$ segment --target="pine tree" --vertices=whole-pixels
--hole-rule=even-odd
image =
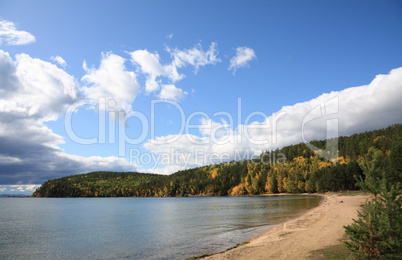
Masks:
[[[353,252],[356,256],[362,259],[376,259],[380,257],[380,252],[378,249],[378,244],[381,240],[378,228],[380,219],[378,215],[378,204],[374,201],[368,202],[363,206],[361,211],[358,214],[359,219],[355,220],[353,224],[345,227],[346,233],[349,237],[351,241],[349,242],[345,242],[347,248]]]
[[[381,181],[379,196],[367,202],[358,214],[359,218],[350,225],[345,227],[346,233],[349,237],[351,241],[345,243],[348,249],[352,251],[359,259],[402,259],[402,200],[401,196],[402,192],[400,185],[391,185],[385,180]]]
[[[401,198],[402,193],[401,184],[399,183],[395,185],[391,183],[384,179],[384,184],[383,189],[378,199],[383,207],[381,211],[385,218],[388,222],[386,226],[389,228],[387,231],[385,238],[386,246],[383,253],[387,259],[402,259],[402,196]]]
[[[366,163],[361,165],[365,177],[363,180],[362,176],[355,176],[356,180],[356,185],[360,187],[361,189],[362,190],[371,193],[376,197],[380,192],[380,185],[383,173],[382,174],[382,170],[380,167],[376,167],[375,163],[371,163],[366,162]]]
[[[402,183],[402,140],[400,139],[393,142],[392,145],[391,153],[389,157],[390,163],[390,169],[387,174],[390,181],[397,183],[397,182]]]

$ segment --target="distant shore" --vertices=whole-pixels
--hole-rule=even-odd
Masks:
[[[345,235],[343,226],[348,225],[357,217],[357,211],[360,207],[370,196],[361,194],[351,196],[340,193],[327,193],[322,195],[325,200],[317,207],[308,211],[295,219],[289,221],[276,226],[259,236],[250,240],[246,243],[240,246],[227,251],[203,258],[204,259],[243,259],[247,260],[254,259],[305,259],[309,257],[313,251],[340,244]]]

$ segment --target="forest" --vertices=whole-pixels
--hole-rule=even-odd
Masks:
[[[402,125],[398,124],[382,129],[329,140],[313,141],[309,143],[320,149],[311,151],[305,143],[301,143],[262,153],[258,159],[236,161],[184,170],[168,175],[147,174],[132,172],[94,172],[69,176],[47,181],[33,193],[32,197],[151,197],[174,196],[196,196],[251,195],[285,193],[309,193],[360,189],[356,183],[364,177],[363,170],[366,165],[374,164],[382,169],[387,179],[394,183],[402,183],[402,175],[398,167],[402,167]],[[337,160],[327,162],[320,154],[325,150],[329,153],[334,152],[338,154]],[[339,146],[337,150],[325,146],[335,143]],[[281,160],[272,160],[272,158],[281,158]]]

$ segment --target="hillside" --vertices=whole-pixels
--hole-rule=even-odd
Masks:
[[[394,167],[402,167],[402,164],[398,166],[400,154],[402,150],[402,125],[394,125],[387,128],[338,138],[338,158],[336,163],[328,162],[317,155],[325,149],[326,140],[310,142],[323,150],[312,151],[303,143],[284,147],[275,151],[262,153],[259,159],[225,163],[180,171],[170,175],[145,174],[132,172],[94,172],[85,174],[75,175],[47,181],[33,193],[32,197],[126,197],[137,196],[141,197],[156,196],[220,195],[241,195],[286,192],[290,193],[311,192],[320,192],[357,189],[354,176],[362,176],[361,165],[367,162],[381,164],[388,178],[394,182],[401,182],[402,176],[394,171]],[[286,163],[281,163],[271,158],[282,158],[286,157]]]

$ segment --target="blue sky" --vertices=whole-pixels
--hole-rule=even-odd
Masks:
[[[6,193],[29,184],[40,184],[52,178],[98,170],[127,170],[168,174],[178,170],[253,155],[265,150],[313,139],[327,138],[329,124],[334,135],[345,135],[401,123],[402,67],[402,2],[396,1],[107,1],[0,1],[0,192]],[[91,144],[83,144],[66,131],[66,124],[81,138],[98,138]],[[321,114],[310,121],[305,120],[318,105],[322,109]],[[68,121],[68,113],[75,104],[79,108],[72,114],[72,122]],[[103,100],[116,106],[103,109],[99,105]],[[334,107],[330,125],[327,117],[329,109],[326,105]],[[182,126],[194,125],[187,131],[179,131]],[[18,191],[29,192],[32,187]],[[108,133],[115,131],[113,139]]]

